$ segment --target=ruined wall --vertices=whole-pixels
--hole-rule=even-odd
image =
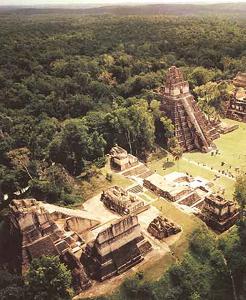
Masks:
[[[100,224],[100,222],[94,220],[82,218],[76,217],[69,217],[65,222],[65,230],[74,231],[80,234]]]

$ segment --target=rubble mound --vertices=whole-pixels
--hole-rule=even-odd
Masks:
[[[178,233],[181,232],[181,228],[177,225],[170,221],[168,219],[161,216],[158,216],[150,223],[147,230],[148,230],[148,232],[156,238],[160,240],[161,240],[170,236]]]

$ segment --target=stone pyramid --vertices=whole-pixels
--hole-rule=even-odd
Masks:
[[[213,140],[219,137],[219,134],[217,130],[211,123],[199,107],[189,90],[189,86],[188,82],[184,80],[183,75],[180,69],[172,65],[167,74],[167,78],[164,87],[161,88],[161,92],[162,102],[161,107],[172,121],[175,127],[175,136],[184,151],[189,151],[197,149],[203,152],[208,152],[214,148]]]

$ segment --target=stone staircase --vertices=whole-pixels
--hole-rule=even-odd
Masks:
[[[134,176],[139,177],[143,179],[148,177],[154,173],[146,166],[142,163],[139,163],[138,165],[134,167],[123,172],[122,175],[127,176]]]
[[[137,185],[135,186],[134,186],[128,189],[128,192],[134,193],[138,194],[136,193],[140,193],[143,192],[143,187],[141,185]]]

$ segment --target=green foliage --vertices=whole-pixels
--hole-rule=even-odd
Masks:
[[[74,175],[79,175],[85,167],[87,160],[96,160],[104,155],[105,140],[102,135],[95,131],[93,133],[89,133],[89,128],[85,125],[84,120],[71,120],[67,122],[62,130],[53,140],[50,145],[49,152],[49,156],[51,160],[55,162],[60,163],[65,166],[70,173]]]
[[[246,296],[245,284],[246,280],[246,226],[246,222],[245,218],[239,221],[238,226],[234,228],[230,232],[220,239],[220,248],[223,252],[229,269],[230,269],[232,278],[235,284],[235,293],[239,299],[244,299]]]
[[[112,173],[106,173],[106,179],[110,182],[112,182],[113,177]]]
[[[245,175],[241,175],[237,178],[235,186],[234,198],[237,200],[242,210],[244,210],[246,206],[246,175],[244,174]]]
[[[210,81],[221,79],[222,73],[220,70],[211,69],[207,69],[201,66],[194,68],[190,74],[188,75],[188,79],[191,86],[191,88],[198,86],[204,85]]]
[[[223,116],[225,116],[226,111],[226,107],[231,98],[233,94],[234,89],[233,85],[225,82],[218,82],[220,83],[213,82],[209,82],[203,85],[199,86],[197,86],[193,91],[198,99],[198,103],[203,111],[207,113],[209,115],[216,116],[217,113],[219,113]]]
[[[30,178],[26,177],[25,170],[17,174],[15,168],[10,163],[6,153],[23,147],[30,151],[30,163],[37,161],[59,162],[73,175],[80,175],[93,165],[100,167],[104,165],[104,156],[116,142],[130,152],[143,158],[153,147],[155,142],[167,148],[168,141],[173,135],[173,126],[160,109],[159,95],[155,91],[162,85],[167,68],[174,64],[182,66],[203,111],[223,114],[224,106],[229,96],[227,87],[222,83],[210,83],[209,81],[232,78],[237,71],[245,69],[245,53],[246,37],[244,21],[204,18],[146,17],[138,16],[124,17],[102,16],[98,17],[74,15],[72,19],[65,16],[31,16],[27,18],[21,14],[17,17],[10,14],[1,20],[0,37],[0,169],[4,171],[0,178],[4,192],[12,193],[21,187],[27,186]],[[37,181],[39,176],[36,172],[29,174]]]
[[[5,300],[24,300],[25,298],[25,291],[23,279],[21,277],[3,270],[0,270],[0,299]]]
[[[178,160],[182,157],[183,153],[183,150],[181,146],[180,148],[180,146],[177,139],[175,137],[171,137],[170,139],[169,137],[168,144],[168,148],[174,159],[175,160],[177,161]]]
[[[200,229],[195,230],[190,237],[190,247],[189,252],[183,257],[182,261],[178,261],[172,266],[169,269],[158,282],[151,283],[146,283],[143,276],[138,276],[138,273],[133,279],[127,279],[121,287],[120,292],[120,299],[125,300],[136,299],[147,299],[154,300],[158,299],[169,300],[214,299],[231,299],[232,295],[232,289],[231,282],[227,266],[226,266],[223,254],[219,249],[215,238],[205,227]]]
[[[69,291],[71,284],[71,280],[72,280],[70,271],[68,271],[64,264],[61,263],[58,257],[48,257],[44,256],[38,259],[34,259],[31,264],[27,275],[27,279],[28,297],[31,299],[65,299],[70,299]]]

